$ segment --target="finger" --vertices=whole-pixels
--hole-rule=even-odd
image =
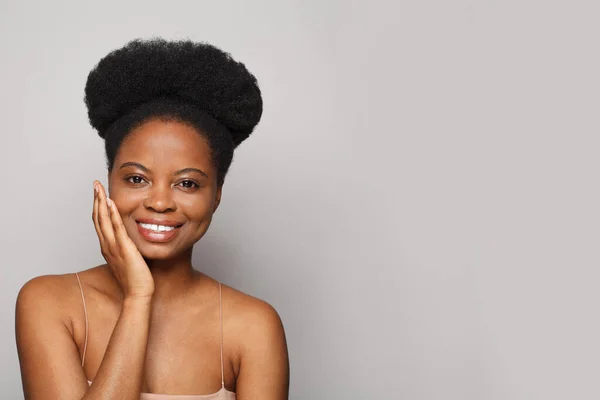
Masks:
[[[96,182],[94,182],[94,194],[93,211],[92,218],[94,223],[94,227],[95,229],[101,245],[102,247],[104,242],[104,237],[100,228],[99,219],[99,212],[98,207],[99,209],[98,194],[98,190]]]
[[[102,184],[98,183],[99,192],[98,193],[98,203],[99,225],[106,243],[110,246],[114,245],[115,241],[114,232],[112,227],[112,223],[109,216],[108,206],[107,205],[105,192]]]
[[[130,239],[125,228],[116,205],[109,197],[107,200],[109,207],[110,212],[110,216],[113,228],[117,242],[122,244],[126,242],[126,241]]]

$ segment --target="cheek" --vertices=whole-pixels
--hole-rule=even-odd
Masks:
[[[127,195],[123,194],[122,195],[114,194],[111,198],[115,203],[121,215],[126,214],[132,211],[138,207],[145,200],[141,196],[137,196],[130,194]]]
[[[140,204],[143,204],[144,198],[138,193],[133,192],[129,191],[122,191],[118,190],[111,193],[111,198],[114,202],[117,207],[122,218],[140,206]]]
[[[188,219],[194,221],[201,222],[212,217],[213,202],[208,194],[207,196],[199,196],[195,198],[185,198],[178,201],[178,208],[186,215]]]

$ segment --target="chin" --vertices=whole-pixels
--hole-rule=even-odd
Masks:
[[[150,260],[165,260],[172,259],[176,257],[182,253],[182,252],[175,249],[169,246],[152,244],[145,243],[145,244],[137,246],[140,253],[145,259]]]

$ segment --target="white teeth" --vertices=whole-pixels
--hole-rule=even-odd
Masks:
[[[166,226],[154,224],[139,223],[141,224],[139,225],[146,229],[152,230],[157,232],[170,231],[176,228],[171,226]]]

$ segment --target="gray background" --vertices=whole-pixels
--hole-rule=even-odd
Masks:
[[[208,41],[230,52],[256,74],[264,94],[265,116],[253,136],[239,148],[213,225],[195,251],[197,267],[239,289],[269,301],[278,309],[286,326],[291,362],[291,399],[600,399],[600,330],[597,307],[600,226],[598,176],[600,82],[598,4],[594,1],[475,0],[381,1],[215,1],[3,2],[0,9],[1,158],[0,241],[2,247],[0,381],[2,398],[22,398],[14,337],[14,302],[21,284],[36,275],[79,271],[103,262],[90,218],[93,178],[106,182],[102,143],[89,126],[82,98],[86,74],[103,55],[134,37],[164,36]]]

